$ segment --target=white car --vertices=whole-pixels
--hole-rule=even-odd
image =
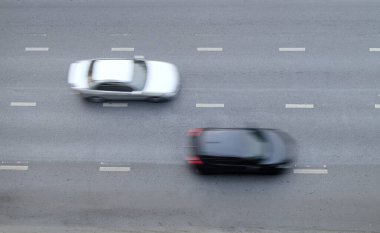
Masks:
[[[133,59],[102,59],[82,60],[71,64],[68,76],[68,82],[74,90],[78,91],[84,98],[92,102],[103,102],[107,100],[148,100],[154,102],[158,102],[168,100],[174,97],[178,93],[180,81],[179,72],[175,65],[166,62],[156,61],[148,61],[141,57],[136,57]]]

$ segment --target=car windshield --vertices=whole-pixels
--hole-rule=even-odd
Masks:
[[[133,71],[133,77],[132,81],[129,82],[129,85],[135,90],[139,91],[143,89],[145,85],[147,77],[147,70],[145,62],[134,62]]]

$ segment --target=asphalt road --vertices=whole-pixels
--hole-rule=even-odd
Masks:
[[[210,1],[159,0],[121,1],[21,1],[2,0],[0,4],[0,158],[4,167],[0,167],[0,226],[94,227],[98,229],[187,229],[192,227],[204,229],[300,231],[380,231],[379,165],[380,109],[379,67],[380,51],[380,1],[356,0],[307,1],[303,0],[277,1]],[[281,129],[294,137],[298,145],[298,159],[293,171],[281,176],[232,175],[199,177],[187,169],[183,160],[187,153],[185,132],[191,127],[244,127],[253,125]],[[177,65],[181,73],[182,87],[179,97],[174,101],[157,104],[128,101],[128,107],[110,108],[84,102],[67,85],[68,64],[76,60],[103,57],[132,57],[143,54],[147,59],[167,61]],[[99,172],[99,166],[128,167],[128,172]],[[197,108],[196,103],[224,104],[223,108]],[[28,170],[3,170],[15,165]],[[134,51],[116,52],[119,47]],[[302,108],[288,108],[293,104],[300,104]],[[219,51],[199,51],[209,48]],[[302,51],[282,51],[291,48]],[[315,170],[317,174],[303,174]]]

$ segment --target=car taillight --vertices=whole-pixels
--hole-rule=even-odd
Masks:
[[[203,130],[202,128],[196,128],[194,129],[190,129],[187,133],[188,136],[192,137],[196,137],[200,135]]]
[[[191,156],[187,158],[187,160],[188,164],[195,165],[199,165],[204,164],[202,160],[197,156]]]

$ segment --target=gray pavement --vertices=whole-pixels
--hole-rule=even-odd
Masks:
[[[1,213],[0,224],[10,226],[40,226],[41,222],[44,226],[93,227],[101,229],[150,229],[156,227],[175,227],[179,228],[198,227],[207,229],[250,228],[274,230],[312,230],[369,231],[380,228],[377,215],[380,202],[376,187],[372,184],[377,182],[378,166],[331,166],[327,175],[285,174],[281,176],[253,175],[200,176],[192,173],[186,165],[164,165],[131,163],[127,164],[117,163],[102,164],[98,163],[61,163],[28,163],[29,171],[2,171],[1,176],[8,182],[3,182],[2,189],[8,191],[1,194]],[[126,172],[98,171],[99,167],[128,166],[131,170]]]
[[[84,232],[94,225],[97,229],[151,228],[205,230],[270,230],[283,232],[316,230],[359,231],[380,231],[378,174],[380,162],[379,127],[380,102],[379,67],[380,52],[369,52],[370,48],[380,48],[379,16],[380,5],[379,1],[338,1],[273,0],[261,1],[199,1],[170,0],[113,1],[57,0],[16,1],[4,0],[0,2],[0,123],[0,159],[5,164],[30,163],[29,171],[0,171],[2,183],[0,190],[0,225],[12,227],[32,225],[39,227],[81,227]],[[299,153],[296,166],[304,168],[328,168],[328,175],[290,174],[278,177],[234,176],[197,177],[185,168],[183,160],[187,154],[185,133],[188,128],[213,126],[244,127],[251,124],[286,131],[296,139]],[[71,91],[66,82],[68,67],[72,61],[98,57],[130,57],[143,54],[147,59],[168,61],[177,65],[181,73],[182,89],[177,100],[160,104],[129,102],[127,108],[105,108],[101,105],[86,103]],[[132,165],[131,173],[102,174],[96,170],[100,162]],[[224,108],[197,108],[196,103],[224,103]],[[288,109],[285,104],[313,104],[312,109]],[[34,102],[35,107],[13,107],[10,102]],[[280,52],[279,48],[305,48],[305,52]],[[197,48],[222,48],[223,52],[198,52]],[[111,48],[134,48],[134,52],[112,52]],[[34,47],[49,48],[44,52],[24,51]]]

